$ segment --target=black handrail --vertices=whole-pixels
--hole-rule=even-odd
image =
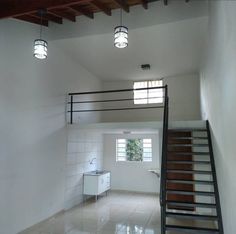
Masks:
[[[95,103],[111,102],[119,102],[132,101],[134,100],[133,96],[132,98],[128,98],[116,99],[111,99],[99,100],[95,100],[79,101],[74,101],[73,104],[80,104]],[[158,96],[160,97],[154,97],[156,96],[150,98],[153,99],[160,99],[160,98],[164,99],[164,95],[163,97]],[[145,98],[135,98],[135,100],[147,100],[146,96]],[[69,104],[72,102],[68,101],[68,105]]]
[[[168,135],[168,128],[169,108],[169,104],[168,91],[168,87],[166,84],[165,89],[165,94],[164,107],[163,122],[163,126],[162,145],[162,150],[161,169],[160,188],[160,195],[161,215],[161,233],[164,234],[165,232],[165,228],[166,204],[166,175],[167,155]]]
[[[209,149],[211,160],[212,175],[214,183],[213,182],[215,194],[216,205],[216,209],[218,217],[218,227],[220,232],[218,233],[223,234],[224,234],[224,230],[223,226],[222,215],[220,203],[220,197],[218,187],[216,172],[214,156],[213,151],[212,141],[211,137],[210,126],[208,119],[206,122],[207,132],[208,137]]]
[[[79,95],[94,94],[110,93],[123,92],[138,91],[147,90],[158,89],[162,89],[166,87],[164,86],[160,86],[156,87],[152,87],[140,88],[135,89],[131,88],[132,89],[126,89],[112,90],[96,91],[82,92],[72,93],[67,94],[71,96]]]
[[[147,98],[116,98],[108,99],[106,98],[102,100],[98,97],[100,99],[94,100],[74,100],[74,97],[78,96],[100,94],[114,93],[129,92],[139,91],[146,90],[151,90],[162,89],[166,90],[166,86],[160,86],[158,87],[151,87],[132,89],[123,89],[113,90],[95,91],[81,92],[73,93],[69,93],[70,100],[66,103],[68,104],[70,108],[67,112],[70,113],[70,124],[73,124],[73,113],[97,112],[112,111],[119,111],[138,110],[156,109],[160,108],[164,108],[163,103],[154,103],[147,106],[145,105],[141,105],[137,107],[129,106],[126,104],[123,105],[118,107],[114,106],[110,106],[109,108],[81,109],[74,110],[74,105],[90,103],[105,103],[120,102],[122,103],[126,101],[136,100],[149,99]],[[150,99],[165,98],[163,97],[158,97],[154,96],[156,97],[152,97],[148,98]]]

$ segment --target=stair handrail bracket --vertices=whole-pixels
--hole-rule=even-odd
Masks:
[[[163,117],[163,126],[162,145],[162,149],[161,168],[160,189],[160,198],[161,212],[162,234],[166,233],[165,232],[165,218],[166,208],[165,210],[166,204],[166,168],[167,157],[168,137],[168,129],[169,109],[169,104],[168,91],[168,87],[166,84],[164,88],[165,90],[164,110]]]

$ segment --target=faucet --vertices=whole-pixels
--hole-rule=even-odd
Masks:
[[[92,163],[93,165],[93,161],[97,159],[95,157],[93,158],[89,161],[91,165]]]

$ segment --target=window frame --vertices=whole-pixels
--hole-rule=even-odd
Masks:
[[[150,137],[126,137],[128,138],[121,137],[117,137],[115,143],[116,141],[116,150],[115,161],[119,163],[121,162],[136,163],[153,163],[153,139]],[[127,160],[126,148],[127,140],[131,140],[129,139],[138,139],[142,140],[142,147],[143,151],[142,156],[142,161],[137,161]],[[118,141],[121,140],[125,140],[125,143],[119,143],[121,144],[125,144],[124,150],[125,156],[122,156],[118,155],[118,151],[119,147],[118,146],[119,142]],[[150,147],[145,147],[147,149],[151,149],[150,152],[144,152],[144,148],[144,144],[149,144],[152,146]],[[150,154],[152,156],[148,157],[144,157],[144,153]],[[118,160],[119,157],[123,157],[126,159],[124,160]],[[151,143],[144,142],[144,140],[149,140],[150,142]],[[144,160],[144,158],[148,158],[151,160]],[[122,151],[121,153],[123,153]]]
[[[164,89],[157,88],[158,91],[159,89],[162,94],[160,98],[157,94],[157,98],[159,99],[162,98],[161,101],[162,102],[148,102],[151,100],[156,98],[154,97],[150,97],[150,93],[151,89],[149,89],[147,88],[150,88],[150,86],[149,83],[155,81],[161,81],[162,83],[162,85],[156,87],[160,87],[164,86],[164,80],[162,79],[156,79],[152,80],[148,80],[134,81],[133,84],[133,104],[136,105],[154,105],[152,104],[158,105],[156,104],[162,105],[164,102]],[[139,101],[139,99],[136,97],[135,99],[135,92],[137,95],[138,90],[135,89],[135,83],[139,83],[140,82],[147,82],[147,86],[143,88],[145,88],[147,87],[146,93],[146,97],[141,97],[140,100],[144,100],[145,101],[146,99],[146,103],[138,103],[134,101]],[[151,86],[151,87],[155,87],[155,86]],[[140,92],[144,92],[146,91],[142,91]],[[152,89],[153,90],[155,90],[156,89]]]

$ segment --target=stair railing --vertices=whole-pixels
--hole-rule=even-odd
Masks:
[[[69,123],[72,124],[74,123],[74,113],[80,114],[90,112],[99,112],[120,111],[124,111],[142,110],[155,109],[164,108],[164,105],[158,103],[154,103],[151,105],[142,105],[136,106],[132,104],[134,100],[147,100],[147,97],[134,98],[133,93],[135,91],[146,91],[148,92],[152,90],[157,91],[155,90],[163,89],[167,90],[167,86],[160,86],[156,87],[150,87],[131,89],[122,89],[112,90],[94,91],[70,93],[68,93],[69,99],[67,103],[68,105]],[[149,98],[154,100],[156,99],[163,98],[157,95]],[[106,103],[110,103],[108,107],[105,105]],[[87,105],[89,105],[89,109],[86,108]],[[94,107],[95,104],[100,104]],[[117,95],[120,93],[122,95]],[[108,94],[110,96],[105,96]],[[117,94],[114,96],[112,95]],[[119,105],[116,104],[119,103]]]
[[[163,126],[162,145],[162,151],[161,168],[160,187],[160,195],[161,215],[161,233],[164,234],[165,232],[165,224],[166,208],[165,210],[166,204],[166,178],[167,172],[166,174],[167,166],[167,157],[168,133],[168,128],[169,108],[169,104],[168,91],[168,87],[167,85],[164,87],[165,91],[164,109],[163,120]]]
[[[214,184],[215,197],[216,205],[216,209],[218,217],[218,227],[220,232],[218,233],[223,234],[224,234],[224,230],[223,226],[222,215],[220,203],[220,197],[218,187],[216,172],[215,163],[214,155],[213,150],[211,135],[210,126],[208,119],[206,122],[207,132],[209,146],[209,150],[211,159],[211,163],[212,173]]]

